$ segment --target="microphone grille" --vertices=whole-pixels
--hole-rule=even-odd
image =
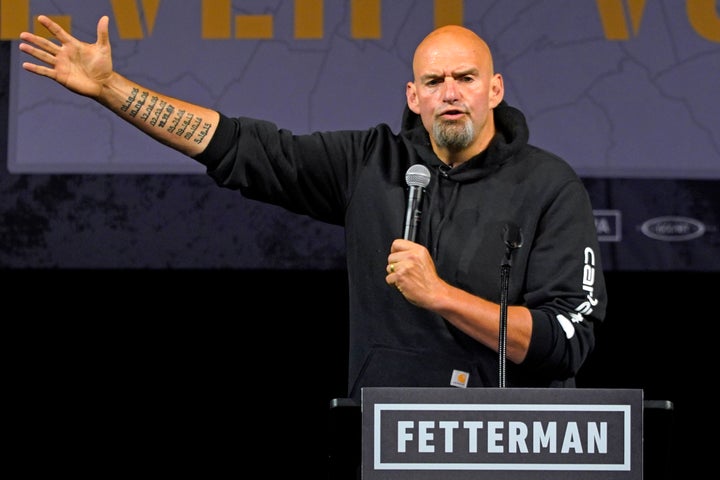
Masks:
[[[429,169],[423,165],[419,164],[414,164],[407,169],[405,177],[407,185],[411,187],[420,187],[424,188],[429,184],[431,177]]]
[[[521,229],[517,225],[513,223],[508,223],[504,226],[503,233],[503,240],[507,247],[513,249],[520,248],[523,242]]]

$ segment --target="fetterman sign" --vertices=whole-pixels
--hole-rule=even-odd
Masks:
[[[642,446],[643,390],[612,389],[536,389],[494,388],[472,389],[442,388],[364,388],[362,399],[362,480],[389,479],[395,480],[468,479],[518,480],[555,479],[609,479],[642,480]]]

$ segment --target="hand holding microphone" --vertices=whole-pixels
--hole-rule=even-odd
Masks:
[[[438,296],[445,284],[437,273],[434,262],[428,250],[424,245],[404,239],[397,238],[392,242],[390,252],[387,258],[386,272],[386,283],[399,291],[410,303],[423,308],[430,308],[429,301]]]
[[[415,242],[420,223],[424,190],[430,182],[431,177],[429,169],[423,165],[416,164],[409,167],[406,173],[405,177],[408,188],[407,201],[403,233],[403,240]],[[404,295],[405,295],[401,285],[397,283],[399,274],[396,271],[396,263],[403,257],[409,254],[411,249],[420,248],[425,248],[416,244],[412,248],[408,245],[400,247],[395,241],[391,248],[391,253],[388,259],[388,265],[386,269],[387,276],[386,280],[388,284],[393,285]],[[427,252],[422,252],[426,254],[428,260],[432,266],[432,262]],[[424,283],[419,279],[414,279],[421,286]],[[417,258],[425,258],[421,254]],[[427,269],[419,269],[418,271],[424,271]],[[404,252],[401,256],[398,252]],[[406,282],[411,281],[407,277]]]

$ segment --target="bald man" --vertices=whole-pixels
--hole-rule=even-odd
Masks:
[[[52,79],[76,93],[91,98],[154,139],[200,162],[219,186],[240,191],[241,195],[346,228],[350,347],[347,395],[358,401],[363,387],[495,387],[499,385],[500,264],[508,251],[502,235],[510,225],[522,232],[522,245],[514,253],[507,293],[507,387],[573,387],[576,375],[595,345],[595,326],[604,320],[607,298],[591,204],[582,182],[564,159],[528,143],[529,131],[523,113],[504,102],[503,76],[495,72],[490,47],[472,31],[460,26],[444,26],[430,33],[418,46],[413,59],[413,79],[406,86],[408,116],[400,133],[382,123],[364,130],[294,135],[265,120],[231,116],[152,91],[113,71],[107,16],[99,19],[96,44],[81,43],[44,15],[37,20],[49,30],[58,43],[24,32],[19,48],[40,63],[24,62],[26,71]],[[405,174],[414,165],[424,165],[429,172],[421,207],[423,218],[415,239],[401,238],[407,197]],[[136,113],[150,110],[150,119],[171,108],[192,126],[182,137]],[[259,317],[257,321],[274,322],[281,337],[284,323],[298,320]],[[142,99],[158,98],[155,103],[129,108]],[[263,350],[270,352],[274,339],[263,338]],[[267,294],[282,302],[282,291]],[[207,299],[227,305],[228,298]]]
[[[452,167],[468,160],[486,149],[495,134],[493,110],[503,100],[504,90],[502,76],[494,72],[493,62],[489,46],[471,30],[458,26],[446,26],[438,29],[428,35],[416,49],[413,62],[414,81],[407,84],[407,101],[409,109],[419,115],[426,130],[431,133],[430,139],[434,152],[443,162]]]

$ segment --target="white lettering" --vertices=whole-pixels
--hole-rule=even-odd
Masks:
[[[592,293],[593,289],[595,273],[595,270],[593,266],[586,264],[583,269],[583,288],[591,293]]]
[[[594,252],[591,247],[586,247],[584,251],[585,264],[586,264],[594,266],[595,264],[595,256]]]
[[[504,449],[500,442],[502,442],[503,436],[501,432],[504,426],[502,422],[492,421],[488,423],[487,440],[488,442],[487,447],[487,451],[491,453],[503,453]]]
[[[468,430],[469,443],[468,448],[469,453],[477,453],[478,451],[477,436],[478,438],[478,430],[483,428],[483,421],[463,421],[463,427]]]
[[[548,423],[547,430],[543,430],[542,423],[537,421],[533,423],[533,453],[539,453],[543,448],[547,449],[551,453],[556,453],[557,449],[557,422],[553,421]]]
[[[582,285],[582,289],[587,293],[586,300],[575,309],[581,316],[577,319],[572,319],[576,323],[583,320],[582,315],[588,315],[593,312],[593,307],[599,302],[594,296],[594,287],[596,271],[595,266],[595,253],[590,247],[586,247],[584,251],[584,261]]]
[[[608,235],[612,233],[611,223],[606,218],[596,218],[595,221],[596,230],[597,230],[599,234]]]
[[[407,441],[408,442],[413,440],[413,434],[407,431],[413,429],[415,423],[411,421],[398,421],[398,428],[397,441],[398,443],[397,448],[398,452],[402,453],[406,452]]]
[[[418,443],[419,441],[418,451],[422,453],[432,453],[435,451],[434,447],[431,443],[434,438],[434,434],[430,430],[434,428],[435,422],[431,421],[419,421],[418,424],[419,433],[418,434]]]
[[[454,447],[453,442],[454,430],[459,427],[459,422],[455,421],[439,421],[439,427],[444,430],[445,442],[445,453],[453,453]]]
[[[600,453],[605,454],[608,452],[607,437],[607,422],[601,422],[598,430],[598,425],[595,423],[588,424],[588,440],[587,442],[588,446],[587,453]]]
[[[588,292],[587,297],[587,301],[577,308],[576,311],[586,314],[592,312],[592,308],[589,308],[590,305],[595,306],[598,301],[593,297],[595,278],[595,253],[590,247],[586,247],[584,251],[583,288],[584,290]]]
[[[467,444],[461,446],[460,451],[467,449],[467,453],[478,453],[481,445],[480,431],[485,429],[485,452],[497,454],[507,453],[520,454],[557,453],[560,443],[560,453],[594,453],[604,454],[608,453],[608,422],[589,422],[583,426],[587,444],[582,443],[583,435],[577,422],[573,421],[558,425],[557,421],[549,421],[544,427],[542,421],[535,421],[530,424],[522,421],[487,421],[486,426],[484,421],[463,421],[461,427],[467,431]],[[444,453],[455,453],[455,431],[460,428],[460,422],[447,420],[438,422],[432,421],[397,421],[397,453],[405,453],[414,446],[417,453],[434,453],[436,449],[435,441],[444,445]],[[532,448],[528,445],[531,438]],[[558,440],[562,434],[562,441]]]
[[[569,422],[566,429],[561,450],[561,453],[568,453],[572,449],[577,453],[582,453],[583,451],[582,445],[579,432],[578,427],[576,422]]]
[[[509,453],[516,453],[518,452],[527,453],[528,449],[526,441],[528,434],[528,428],[526,424],[522,422],[518,422],[510,421],[508,427],[508,441],[509,445],[508,449]]]

